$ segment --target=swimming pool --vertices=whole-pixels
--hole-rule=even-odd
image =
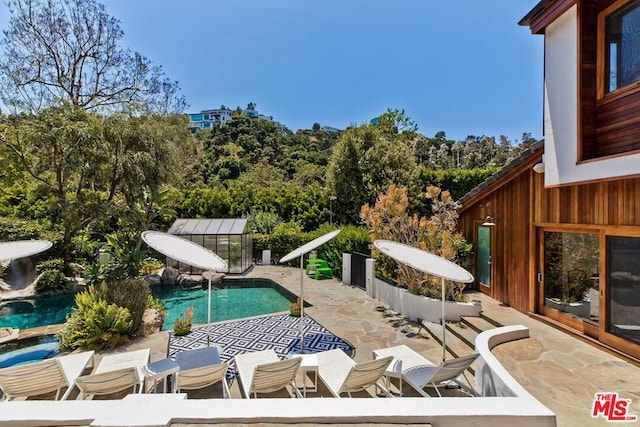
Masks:
[[[273,313],[287,310],[289,301],[295,301],[296,296],[270,279],[225,279],[220,283],[212,285],[211,300],[211,318],[212,322],[241,318]],[[25,329],[48,325],[64,323],[67,315],[75,306],[73,293],[53,296],[0,300],[0,327],[10,327]],[[196,324],[205,324],[207,320],[207,285],[186,289],[175,286],[152,286],[152,294],[164,301],[167,312],[163,325],[163,330],[171,329],[176,318],[190,306],[194,306],[194,316],[192,322]]]
[[[54,336],[42,336],[40,337],[30,338],[6,343],[0,346],[0,368],[29,363],[46,359],[53,357],[59,354],[58,343]]]
[[[295,301],[296,296],[276,283],[268,279],[226,279],[212,287],[211,296],[211,321],[216,322],[274,313],[288,310],[288,302]],[[167,330],[172,329],[174,321],[191,305],[194,309],[193,324],[207,324],[207,286],[194,289],[181,289],[171,286],[158,286],[153,289],[153,294],[158,297],[164,302],[167,313],[162,329]]]

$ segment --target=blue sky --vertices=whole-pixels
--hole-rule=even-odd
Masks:
[[[234,108],[255,101],[258,111],[284,123],[291,129],[310,128],[315,122],[340,128],[367,121],[390,108],[403,108],[427,137],[443,130],[450,139],[464,139],[468,134],[496,136],[502,134],[517,140],[525,130],[538,139],[542,136],[542,114],[543,38],[516,24],[538,1],[534,0],[412,0],[390,1],[354,0],[280,0],[266,1],[158,0],[151,1],[109,0],[104,2],[109,12],[120,20],[125,34],[123,45],[141,53],[163,67],[167,75],[178,81],[190,105],[188,113],[224,105]],[[0,7],[0,26],[7,27],[6,7]]]

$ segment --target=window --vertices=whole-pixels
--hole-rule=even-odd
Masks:
[[[596,234],[552,232],[544,232],[544,266],[545,306],[563,313],[589,320],[593,322],[598,322],[598,294],[599,238]]]
[[[623,6],[617,9],[605,17],[605,68],[604,81],[605,93],[611,92],[640,80],[640,0],[623,1]],[[621,3],[619,2],[613,5],[615,6]]]

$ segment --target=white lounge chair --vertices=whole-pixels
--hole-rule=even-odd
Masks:
[[[235,356],[235,364],[245,398],[256,397],[258,393],[271,393],[292,386],[294,394],[298,397],[302,396],[295,382],[295,377],[301,362],[301,358],[295,358],[280,360],[274,350],[265,350],[255,352],[242,354]]]
[[[338,398],[345,392],[351,397],[351,393],[365,390],[371,386],[382,389],[387,396],[392,397],[388,390],[380,381],[385,371],[393,359],[391,356],[383,357],[369,361],[357,363],[340,349],[334,349],[316,354],[318,365],[318,375],[322,381],[333,395]]]
[[[90,399],[97,395],[111,395],[130,388],[132,393],[143,391],[140,387],[141,381],[137,367],[129,367],[120,369],[101,373],[87,375],[76,378],[75,383],[80,390],[79,400]]]
[[[429,360],[406,345],[400,345],[398,346],[390,347],[373,351],[374,358],[377,358],[389,356],[393,356],[393,361],[385,372],[386,382],[388,389],[390,385],[390,378],[397,378],[399,383],[399,390],[401,397],[403,394],[403,371],[404,371],[417,366],[436,366]],[[422,393],[421,388],[418,392]]]
[[[132,392],[142,392],[145,375],[144,366],[148,364],[150,353],[150,349],[143,349],[126,352],[109,354],[102,357],[97,366],[91,374],[76,378],[76,384],[81,391],[80,399],[89,398],[95,395],[110,395],[125,390],[131,386]]]
[[[439,388],[454,382],[475,396],[477,393],[466,376],[465,372],[475,360],[478,356],[477,352],[470,355],[444,361],[439,365],[429,365],[415,366],[402,371],[405,381],[408,383],[424,396],[430,397],[423,388],[430,386],[434,387],[438,395],[442,397]],[[462,381],[461,377],[465,380],[466,384]]]
[[[55,400],[59,399],[61,390],[66,387],[66,391],[60,399],[65,400],[72,391],[75,379],[82,374],[92,361],[94,354],[93,350],[45,360],[33,363],[0,369],[0,387],[4,394],[2,400],[11,400],[19,398],[26,398],[56,391]]]
[[[226,378],[228,366],[228,362],[221,362],[220,355],[220,347],[214,346],[194,349],[180,352],[175,355],[176,361],[180,367],[176,377],[176,391],[200,389],[221,382],[224,398],[230,398],[230,393]]]

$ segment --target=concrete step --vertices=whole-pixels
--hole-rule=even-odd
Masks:
[[[478,334],[487,330],[489,330],[502,325],[485,316],[486,317],[461,317],[461,324],[463,324],[477,332]]]
[[[447,330],[446,337],[446,348],[447,358],[455,358],[467,355],[473,353],[473,347],[470,347],[458,337],[451,332],[449,325],[447,322],[446,326]],[[442,346],[442,325],[424,321],[424,325],[431,336]],[[474,369],[470,367],[469,371],[474,375]],[[432,362],[436,363],[438,362],[434,361]]]
[[[447,330],[472,350],[475,349],[475,339],[479,333],[475,328],[469,327],[466,323],[460,322],[452,322],[446,324]]]

